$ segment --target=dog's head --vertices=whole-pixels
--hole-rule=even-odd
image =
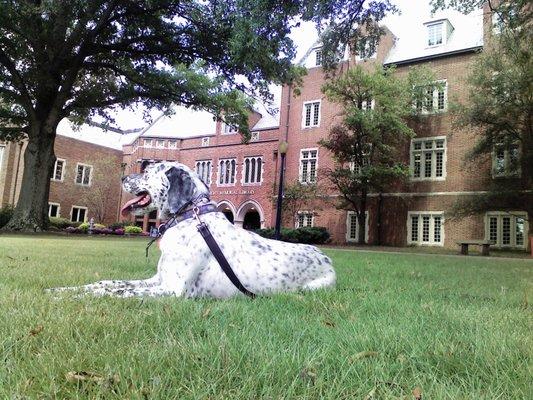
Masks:
[[[132,211],[137,215],[143,215],[157,209],[158,209],[163,217],[178,212],[192,200],[200,196],[209,194],[208,188],[192,170],[183,164],[172,162],[163,162],[148,166],[143,174],[131,174],[123,178],[123,189],[127,192],[133,194],[135,197],[124,204],[121,210],[123,216]]]

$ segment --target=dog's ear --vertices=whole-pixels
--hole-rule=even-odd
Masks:
[[[189,173],[178,167],[172,167],[165,173],[169,181],[170,185],[168,192],[168,199],[169,211],[173,214],[178,212],[191,201],[194,193],[194,185]]]

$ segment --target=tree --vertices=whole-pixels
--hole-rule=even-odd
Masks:
[[[360,35],[362,27],[371,20],[379,21],[387,12],[396,10],[389,0],[376,1],[350,0],[341,2],[332,0],[287,1],[239,0],[160,0],[156,1],[128,0],[54,0],[42,1],[0,0],[0,139],[9,140],[27,139],[28,145],[25,153],[24,172],[18,204],[7,229],[38,230],[45,228],[47,223],[46,207],[54,159],[54,142],[58,123],[65,117],[80,123],[96,116],[108,123],[113,123],[111,111],[141,103],[147,108],[166,109],[171,103],[210,111],[215,115],[226,115],[229,123],[247,132],[245,111],[251,102],[242,93],[269,99],[268,84],[274,82],[280,84],[297,81],[302,69],[291,64],[296,49],[288,33],[301,21],[313,21],[327,32],[324,52],[326,64],[334,64],[335,58],[331,55],[341,44]]]
[[[320,190],[318,184],[303,184],[297,180],[284,186],[283,203],[283,213],[285,214],[285,218],[290,218],[293,226],[296,226],[298,212],[302,210],[305,205],[316,199],[320,196]],[[275,188],[274,192],[277,199],[277,189]]]
[[[454,207],[454,214],[459,217],[493,210],[514,211],[520,210],[528,212],[530,234],[533,233],[533,133],[533,61],[531,51],[533,32],[531,28],[532,9],[530,2],[523,0],[492,2],[491,7],[494,14],[492,33],[486,43],[485,50],[476,60],[468,79],[470,87],[469,95],[464,104],[455,104],[452,108],[456,118],[455,124],[460,128],[470,127],[475,144],[466,161],[477,164],[484,162],[492,165],[489,185],[486,193],[458,200]]]
[[[365,240],[364,230],[368,200],[368,195],[372,192],[382,192],[391,182],[400,181],[408,175],[408,166],[402,156],[403,144],[415,134],[408,124],[408,119],[425,107],[429,107],[429,94],[435,86],[432,75],[426,70],[413,69],[406,78],[396,77],[394,68],[377,67],[374,71],[367,72],[360,66],[355,66],[341,76],[326,83],[322,89],[329,100],[340,105],[342,109],[341,120],[331,128],[327,139],[322,140],[320,144],[332,153],[336,163],[333,169],[326,169],[324,173],[340,196],[338,208],[353,211],[357,214],[359,243],[363,244]]]
[[[94,217],[96,222],[103,222],[106,218],[106,211],[110,209],[114,211],[114,215],[118,215],[118,211],[119,205],[117,201],[118,195],[113,189],[117,187],[116,183],[120,180],[121,174],[121,165],[115,157],[109,156],[101,158],[89,160],[88,164],[92,165],[91,180],[92,182],[90,187],[86,188],[84,195],[82,197],[81,202],[87,206],[91,212],[91,216]]]

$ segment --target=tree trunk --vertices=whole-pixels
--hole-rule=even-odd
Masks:
[[[358,223],[358,244],[363,245],[366,243],[365,240],[366,215],[367,203],[367,193],[364,189],[361,194],[361,198],[360,205],[357,217]]]
[[[53,129],[35,128],[35,132],[29,136],[27,147],[24,154],[24,169],[20,193],[14,212],[13,216],[3,230],[32,232],[42,231],[47,228],[48,220],[48,203],[50,184],[50,180],[55,159],[54,151],[55,131],[55,125]]]

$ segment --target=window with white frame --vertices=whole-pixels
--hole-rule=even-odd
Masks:
[[[528,226],[528,217],[526,212],[519,212],[521,211],[511,212],[495,211],[486,213],[485,224],[485,237],[496,247],[501,247],[526,248],[527,244],[526,240],[529,227]]]
[[[321,48],[317,48],[316,50],[315,48],[315,66],[321,66],[323,61],[323,53]]]
[[[444,180],[446,175],[446,137],[437,137],[433,138],[419,138],[411,140],[410,157],[410,166],[412,179],[417,180]]]
[[[66,162],[64,159],[57,158],[54,165],[53,174],[51,179],[55,181],[63,181],[64,177],[64,173]]]
[[[222,130],[222,134],[234,134],[238,132],[238,127],[234,125],[229,124],[225,122],[223,122]],[[233,117],[235,117],[235,115],[230,116]]]
[[[177,141],[175,140],[169,140],[168,145],[169,149],[176,149],[177,147]]]
[[[211,160],[198,160],[200,161],[196,161],[195,168],[196,173],[197,173],[202,181],[208,186],[211,182],[211,167],[212,165]]]
[[[317,171],[318,153],[318,149],[304,149],[300,151],[300,179],[299,179],[301,183],[312,183],[316,182]]]
[[[260,138],[260,132],[258,131],[254,132],[251,132],[251,141],[258,141]]]
[[[507,146],[495,146],[493,153],[493,177],[499,177],[520,176],[521,172],[520,163],[520,149],[519,145],[514,144]]]
[[[314,225],[314,215],[312,212],[306,211],[301,211],[297,213],[296,224],[296,228],[309,227],[313,227]]]
[[[218,180],[218,186],[224,186],[235,185],[236,171],[236,158],[230,159],[219,159]]]
[[[205,147],[209,146],[209,137],[205,137],[201,139],[201,146],[203,147]]]
[[[421,88],[425,90],[425,95],[424,100],[417,101],[416,105],[416,109],[420,112],[424,114],[432,113],[443,112],[447,110],[447,80],[441,80],[430,86]]]
[[[407,226],[408,234],[408,244],[431,245],[442,246],[444,242],[444,215],[442,211],[436,212],[417,212],[408,212],[408,222]]]
[[[164,148],[165,146],[165,141],[163,140],[156,140],[156,147],[159,148]]]
[[[427,33],[428,35],[427,44],[429,47],[442,45],[444,41],[444,21],[426,25],[427,27]]]
[[[51,217],[60,217],[60,204],[58,203],[53,203],[49,202],[48,205],[48,216]]]
[[[321,101],[313,101],[311,102],[305,102],[303,106],[302,125],[304,127],[315,127],[319,126],[320,122],[320,107]]]
[[[149,148],[153,147],[153,140],[151,139],[144,139],[143,144],[143,146]]]
[[[359,242],[358,226],[359,228],[359,219],[356,212],[352,211],[347,211],[346,230],[346,242]],[[365,237],[364,242],[368,244],[369,221],[368,210],[365,213],[365,226],[364,233]]]
[[[374,99],[368,98],[364,100],[359,104],[359,109],[363,110],[364,111],[373,110],[375,105]]]
[[[86,221],[87,213],[87,208],[85,207],[73,206],[71,212],[71,221],[74,222],[84,222]]]
[[[91,184],[92,166],[90,165],[82,164],[78,163],[76,169],[76,174],[75,183],[81,185],[86,186],[90,186]]]
[[[244,157],[243,174],[243,184],[246,185],[256,184],[260,184],[262,181],[263,161],[261,156],[254,157]]]
[[[0,145],[0,171],[2,167],[3,157],[5,149],[5,145]]]

